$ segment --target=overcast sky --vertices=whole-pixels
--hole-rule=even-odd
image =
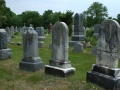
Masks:
[[[6,6],[10,8],[14,13],[19,14],[20,14],[25,11],[38,11],[41,16],[44,12],[44,11],[49,9],[53,11],[53,12],[57,12],[61,11],[62,13],[65,12],[67,11],[65,10],[70,10],[74,12],[75,13],[82,13],[82,12],[87,10],[87,9],[93,2],[97,2],[101,3],[105,6],[107,7],[109,16],[114,17],[112,18],[116,18],[118,13],[119,15],[120,13],[120,0],[5,0],[6,2]]]

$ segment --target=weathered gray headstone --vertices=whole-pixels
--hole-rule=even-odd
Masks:
[[[72,62],[68,61],[68,29],[67,25],[63,22],[58,22],[54,24],[52,31],[52,58],[49,62],[49,65],[46,65],[45,68],[45,73],[48,74],[57,75],[62,77],[66,77],[71,74],[74,74],[75,72],[75,68],[71,67],[71,63]]]
[[[94,35],[97,36],[98,36],[99,32],[99,31],[101,24],[95,24],[94,27]]]
[[[75,43],[74,46],[74,52],[82,52],[83,50],[83,44],[81,43]]]
[[[38,34],[38,40],[40,40],[41,41],[46,39],[46,37],[44,35],[44,27],[36,27],[36,31]]]
[[[5,30],[7,33],[7,42],[10,42],[11,40],[10,30],[9,27],[6,27]]]
[[[4,29],[0,29],[0,59],[8,59],[12,57],[12,50],[8,48],[7,47],[7,33]]]
[[[99,85],[108,90],[119,90],[120,88],[120,69],[118,67],[119,54],[120,44],[120,27],[118,23],[119,22],[117,22],[113,20],[105,20],[101,25],[99,31],[98,42],[97,55],[96,60],[96,64],[93,64],[92,71],[87,72],[87,81],[89,81],[93,83],[95,83]]]
[[[24,22],[24,25],[20,30],[21,35],[23,35],[24,31],[25,33],[26,27]]]
[[[10,28],[10,33],[12,38],[14,38],[14,27],[12,25]]]
[[[80,14],[76,13],[74,17],[74,28],[73,32],[72,39],[69,43],[70,46],[74,46],[75,43],[78,43],[85,40],[86,35],[86,31],[84,27],[83,26],[84,15],[82,13]]]
[[[41,60],[41,59],[38,54],[38,35],[36,31],[32,28],[31,27],[27,27],[26,30],[23,35],[23,56],[22,60],[19,64],[19,68],[24,70],[31,71],[36,71],[44,67],[44,64]]]

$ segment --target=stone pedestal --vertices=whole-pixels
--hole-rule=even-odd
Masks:
[[[81,43],[77,43],[75,44],[74,45],[74,52],[79,52],[83,51],[83,44]]]
[[[103,74],[96,72],[91,71],[87,72],[87,81],[90,82],[94,83],[106,89],[107,90],[120,90],[120,78],[116,78]]]
[[[99,35],[98,38],[98,43],[96,59],[96,64],[93,64],[92,71],[87,72],[87,77],[86,77],[88,82],[91,82],[96,84],[106,89],[107,90],[120,90],[120,69],[118,68],[119,52],[120,44],[119,46],[120,40],[120,36],[119,38],[120,33],[120,29],[119,25],[116,21],[112,20],[105,20],[100,26],[100,27],[98,26]]]
[[[38,40],[42,41],[46,40],[46,37],[44,36],[38,36]]]
[[[38,42],[38,48],[42,48],[44,46],[44,42]]]
[[[11,59],[12,55],[12,50],[8,48],[6,49],[4,49],[0,50],[0,59]]]
[[[35,71],[39,70],[44,67],[44,64],[39,56],[38,51],[38,34],[32,27],[28,27],[27,29],[26,27],[26,30],[23,34],[23,56],[22,60],[19,64],[19,68],[23,70],[31,71]]]
[[[69,41],[69,45],[71,46],[75,46],[73,45],[78,42],[85,41],[86,36],[86,32],[84,27],[83,26],[83,22],[84,18],[83,14],[80,14],[76,13],[74,17],[74,25],[73,30],[74,28],[73,33],[70,43]]]
[[[48,74],[56,76],[65,77],[66,77],[72,74],[75,74],[75,68],[71,67],[71,63],[72,62],[68,61],[68,29],[67,25],[63,22],[58,22],[53,26],[52,33],[52,46],[51,44],[52,48],[52,58],[53,59],[49,60],[49,65],[46,65],[45,68],[45,74]]]
[[[75,68],[71,68],[73,67],[64,69],[62,68],[56,67],[48,65],[46,65],[45,68],[45,74],[48,74],[62,77],[67,77],[73,74],[75,74]]]
[[[35,71],[39,70],[44,67],[44,63],[42,62],[40,57],[35,57],[33,58],[23,58],[21,62],[19,64],[19,68],[23,70],[31,71]]]

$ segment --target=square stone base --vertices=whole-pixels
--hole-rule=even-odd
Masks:
[[[30,62],[25,62],[23,61],[19,63],[19,68],[23,70],[30,71],[37,71],[44,67],[44,63],[42,62],[38,62],[34,63]]]
[[[44,36],[38,36],[38,40],[42,41],[46,40],[46,37]]]
[[[100,73],[92,71],[88,71],[90,72],[87,72],[87,77],[86,78],[87,82],[91,82],[96,84],[106,89],[107,90],[120,90],[120,77],[118,78],[117,78],[107,75]]]
[[[69,46],[73,46],[75,45],[73,44],[80,43],[80,41],[70,41],[69,44]]]
[[[0,59],[10,59],[12,56],[12,50],[8,48],[9,49],[4,49],[0,50]]]
[[[42,48],[44,46],[44,42],[38,42],[38,48]]]
[[[75,74],[75,68],[72,67],[70,68],[65,69],[52,66],[46,65],[45,68],[45,74],[48,74],[56,76],[64,77],[64,78],[69,76],[73,74]]]

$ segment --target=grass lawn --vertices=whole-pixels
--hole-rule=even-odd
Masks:
[[[20,35],[16,35],[16,38],[14,38],[13,37],[12,42],[15,42],[15,44],[12,44],[8,43],[8,48],[12,49],[12,59],[0,60],[0,90],[105,90],[94,84],[88,83],[86,83],[86,73],[87,71],[91,71],[92,67],[92,64],[94,64],[96,59],[96,57],[91,54],[91,48],[84,48],[84,51],[79,53],[73,52],[73,47],[69,47],[69,60],[71,61],[72,67],[75,67],[76,69],[75,75],[73,75],[67,78],[63,78],[57,77],[50,75],[46,75],[44,72],[44,68],[40,70],[35,72],[31,72],[22,70],[19,69],[19,63],[21,60],[23,56],[23,46],[18,46],[16,43],[20,41],[21,42],[22,42],[22,38]],[[46,36],[46,41],[44,42],[44,46],[43,48],[39,48],[39,55],[42,59],[42,60],[46,66],[51,58],[51,49],[49,49],[49,45],[51,42],[51,35],[47,35],[49,36]]]

